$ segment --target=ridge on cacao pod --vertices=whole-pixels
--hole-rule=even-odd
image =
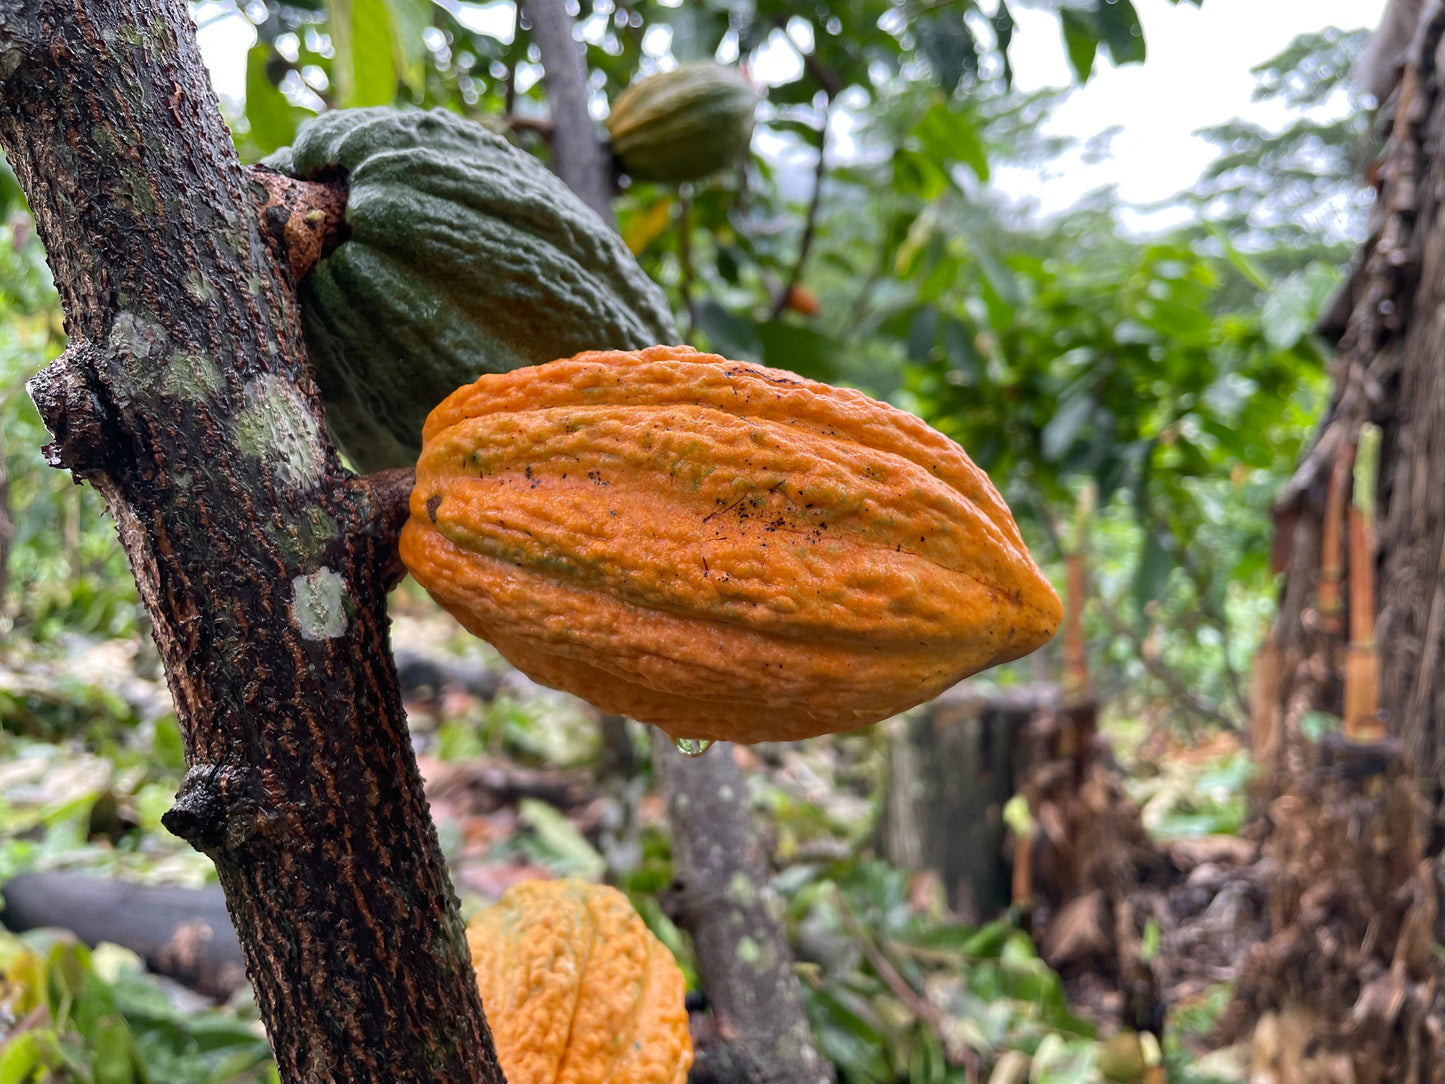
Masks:
[[[685,978],[668,949],[648,929],[625,895],[613,888],[570,878],[524,882],[510,887],[494,905],[479,912],[468,925],[467,937],[483,1006],[507,1084],[684,1084],[693,1058],[685,1001]]]

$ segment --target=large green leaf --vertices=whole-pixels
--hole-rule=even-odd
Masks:
[[[425,92],[428,54],[423,32],[430,24],[433,5],[430,0],[384,0],[394,32],[394,54],[400,81],[417,97]]]
[[[389,105],[394,103],[398,82],[393,43],[394,30],[387,0],[329,0],[332,39],[336,54],[340,104],[346,107]]]
[[[1145,41],[1141,24],[1131,0],[1098,0],[1096,7],[1096,23],[1100,38],[1115,65],[1144,62],[1146,54]]]
[[[273,47],[265,42],[259,42],[248,51],[246,75],[246,115],[251,138],[262,153],[266,154],[293,142],[296,129],[296,111],[270,78],[268,68],[275,55]]]

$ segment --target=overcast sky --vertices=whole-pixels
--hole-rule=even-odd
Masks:
[[[1071,161],[1062,175],[1045,181],[1013,171],[1000,176],[998,183],[1041,195],[1046,208],[1062,208],[1083,192],[1110,183],[1117,184],[1122,198],[1139,204],[1162,199],[1190,185],[1214,156],[1211,146],[1191,133],[1241,115],[1269,127],[1282,122],[1283,112],[1249,101],[1255,83],[1249,69],[1281,51],[1297,35],[1334,25],[1346,30],[1377,25],[1386,0],[1206,0],[1200,9],[1185,1],[1173,7],[1164,0],[1133,0],[1144,27],[1148,58],[1144,64],[1115,69],[1100,62],[1093,78],[1061,107],[1050,123],[1051,130],[1084,138],[1117,124],[1123,129],[1112,141],[1113,157],[1094,166]],[[1039,11],[1016,10],[1019,27],[1013,55],[1017,84],[1023,89],[1069,84],[1070,76],[1055,17]]]
[[[1190,185],[1213,156],[1210,146],[1191,133],[1240,115],[1269,126],[1281,122],[1282,113],[1249,101],[1253,85],[1250,68],[1279,52],[1295,35],[1334,25],[1346,29],[1377,24],[1386,0],[1206,0],[1199,10],[1188,0],[1172,5],[1166,0],[1133,0],[1144,26],[1149,57],[1144,64],[1115,69],[1100,60],[1091,83],[1075,93],[1050,120],[1051,131],[1086,138],[1114,125],[1123,128],[1113,141],[1111,159],[1091,165],[1069,160],[1049,179],[1019,170],[1003,171],[997,180],[1007,191],[1038,197],[1046,210],[1064,208],[1085,192],[1105,184],[1117,184],[1124,200],[1141,203],[1162,199]],[[1013,5],[1018,24],[1012,55],[1019,87],[1025,89],[1071,83],[1056,16]],[[239,101],[244,91],[245,52],[255,40],[251,25],[238,15],[204,24],[200,43],[219,93]]]

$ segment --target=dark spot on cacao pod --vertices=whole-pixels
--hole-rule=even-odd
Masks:
[[[442,501],[442,497],[439,493],[430,497],[426,503],[426,510],[431,523],[436,524],[437,520],[436,513]]]

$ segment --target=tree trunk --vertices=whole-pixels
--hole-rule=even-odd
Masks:
[[[1348,592],[1318,589],[1327,580],[1331,532],[1342,538],[1332,563],[1347,566],[1349,543],[1329,489],[1343,459],[1348,492],[1348,464],[1365,423],[1381,427],[1375,624],[1380,653],[1380,715],[1402,746],[1412,769],[1445,788],[1445,616],[1445,489],[1439,485],[1439,468],[1445,460],[1445,322],[1445,220],[1441,217],[1445,162],[1437,148],[1445,123],[1434,50],[1445,30],[1445,10],[1430,4],[1417,44],[1422,47],[1402,78],[1393,134],[1380,167],[1381,186],[1368,240],[1348,287],[1349,316],[1338,345],[1333,403],[1318,440],[1276,502],[1276,566],[1286,573],[1275,630],[1265,649],[1266,688],[1253,699],[1259,740],[1278,739],[1274,768],[1283,770],[1302,715],[1313,710],[1343,715],[1342,657],[1348,637]]]
[[[1276,566],[1286,573],[1275,628],[1256,660],[1250,731],[1264,774],[1258,791],[1269,832],[1271,938],[1252,952],[1239,982],[1235,1016],[1254,1024],[1257,1054],[1287,1030],[1298,1038],[1270,1057],[1313,1080],[1338,1061],[1358,1080],[1435,1080],[1445,1078],[1445,973],[1430,951],[1437,915],[1441,795],[1445,785],[1445,492],[1440,482],[1445,456],[1445,175],[1445,105],[1437,56],[1445,30],[1445,5],[1426,3],[1399,86],[1390,141],[1375,170],[1380,186],[1369,238],[1345,292],[1326,322],[1339,337],[1333,403],[1316,443],[1277,502]],[[1379,427],[1377,558],[1347,526],[1358,487],[1350,478],[1366,426]],[[1348,707],[1359,696],[1357,664],[1378,659],[1378,712]],[[1341,719],[1318,744],[1305,735],[1311,720]],[[1360,724],[1383,723],[1382,737],[1361,733]],[[1373,646],[1358,635],[1362,622],[1374,625]],[[1411,5],[1394,3],[1391,18]]]
[[[532,33],[542,59],[553,128],[552,148],[555,171],[568,186],[611,227],[616,223],[611,207],[612,179],[610,156],[599,139],[588,107],[587,70],[583,51],[586,47],[573,37],[573,17],[568,14],[565,0],[525,0],[523,7],[532,25]]]
[[[832,1068],[818,1053],[801,1003],[801,993],[781,917],[782,904],[772,888],[770,870],[753,825],[746,784],[732,756],[732,744],[718,742],[702,756],[684,757],[662,731],[651,729],[654,769],[667,802],[673,840],[674,889],[669,906],[679,924],[692,935],[704,984],[724,1040],[732,1044],[746,1066],[750,1084],[832,1084]]]
[[[378,487],[345,474],[328,442],[316,390],[306,367],[292,280],[260,229],[254,202],[265,197],[246,182],[207,82],[183,0],[0,0],[0,141],[27,194],[64,306],[70,349],[31,383],[32,394],[53,437],[49,459],[94,485],[107,502],[136,577],[175,700],[189,768],[166,825],[214,859],[283,1079],[290,1081],[502,1081],[475,989],[463,929],[425,805],[388,649],[385,598],[397,517]]]

